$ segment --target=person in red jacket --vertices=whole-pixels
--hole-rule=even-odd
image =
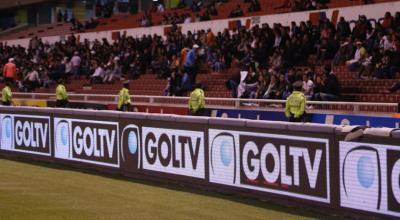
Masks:
[[[14,81],[16,77],[16,72],[17,72],[15,63],[14,58],[10,58],[8,63],[6,64],[5,65],[3,69],[3,76],[6,82],[10,82],[8,83],[13,84]]]

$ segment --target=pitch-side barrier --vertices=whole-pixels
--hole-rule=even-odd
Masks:
[[[395,113],[399,112],[399,103],[382,103],[360,102],[338,102],[316,101],[309,101],[307,102],[309,110],[340,110],[348,112],[361,112],[365,111],[374,112],[386,112]],[[207,106],[245,107],[262,107],[264,110],[282,108],[285,102],[284,100],[247,99],[227,98],[220,98],[206,97],[206,102]],[[189,97],[154,96],[136,95],[130,96],[135,103],[150,104],[167,105],[176,104],[187,104]],[[118,95],[98,94],[73,94],[72,92],[69,96],[70,100],[79,101],[94,102],[117,103]],[[42,99],[55,99],[55,95],[51,93],[15,93],[15,97],[19,98]]]
[[[128,113],[112,111],[64,109],[28,107],[7,107],[1,106],[0,111],[1,128],[0,155],[18,157],[110,173],[129,177],[150,179],[157,182],[177,183],[192,187],[250,197],[277,203],[289,204],[321,211],[322,210],[341,216],[348,215],[361,217],[400,218],[400,131],[393,129],[379,129],[359,127],[263,121],[137,113]]]

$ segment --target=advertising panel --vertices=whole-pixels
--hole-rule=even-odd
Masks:
[[[209,146],[210,163],[209,161],[210,182],[233,186],[297,198],[329,203],[330,199],[329,144],[328,139],[283,135],[249,132],[209,129]]]
[[[378,127],[399,128],[400,126],[400,118],[388,117],[381,117],[364,115],[350,115],[328,114],[319,114],[313,113],[311,118],[312,122],[317,123],[324,124],[347,125],[365,125],[374,127]]]
[[[1,144],[0,149],[4,150],[24,152],[25,153],[43,155],[47,156],[51,156],[51,145],[50,134],[51,130],[50,123],[50,117],[46,116],[20,115],[14,114],[1,114]]]
[[[204,179],[205,177],[205,155],[204,132],[184,130],[149,127],[142,127],[142,132],[143,148],[142,152],[143,169],[161,172],[192,177]]]
[[[77,161],[94,164],[112,167],[119,167],[120,163],[119,152],[120,152],[119,145],[119,126],[117,122],[87,120],[63,118],[56,118],[54,120],[55,157],[61,159]]]
[[[341,142],[340,143],[340,205],[344,207],[395,216],[400,217],[400,148],[396,146],[350,142]]]

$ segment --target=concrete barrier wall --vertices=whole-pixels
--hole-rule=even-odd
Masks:
[[[336,213],[340,215],[374,216],[382,218],[400,218],[400,147],[399,134],[395,129],[361,130],[357,127],[341,127],[330,125],[290,123],[217,118],[135,113],[124,113],[112,111],[81,110],[23,107],[0,107],[0,156],[14,156],[94,170],[137,178],[144,178],[164,182],[175,182],[193,187],[253,197],[278,203],[288,203]]]

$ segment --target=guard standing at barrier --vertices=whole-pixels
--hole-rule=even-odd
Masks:
[[[11,83],[8,81],[6,81],[5,86],[2,90],[2,105],[6,105],[7,106],[11,105],[12,101],[12,94],[10,86]]]
[[[195,86],[195,89],[191,92],[190,96],[189,105],[189,110],[191,115],[199,116],[203,116],[204,115],[205,101],[205,97],[204,92],[202,88],[202,84],[201,83],[197,83]]]
[[[302,87],[302,82],[300,81],[296,81],[293,85],[293,89],[294,89],[293,93],[287,98],[286,103],[285,110],[285,114],[289,121],[292,122],[304,122],[305,116],[306,97],[305,96],[301,91]]]
[[[68,103],[68,95],[64,84],[64,80],[60,78],[59,83],[56,89],[56,107],[64,108],[67,107]]]
[[[129,92],[129,82],[128,80],[123,82],[123,87],[119,92],[118,102],[117,109],[119,111],[129,111],[129,110],[131,106],[131,100]]]

